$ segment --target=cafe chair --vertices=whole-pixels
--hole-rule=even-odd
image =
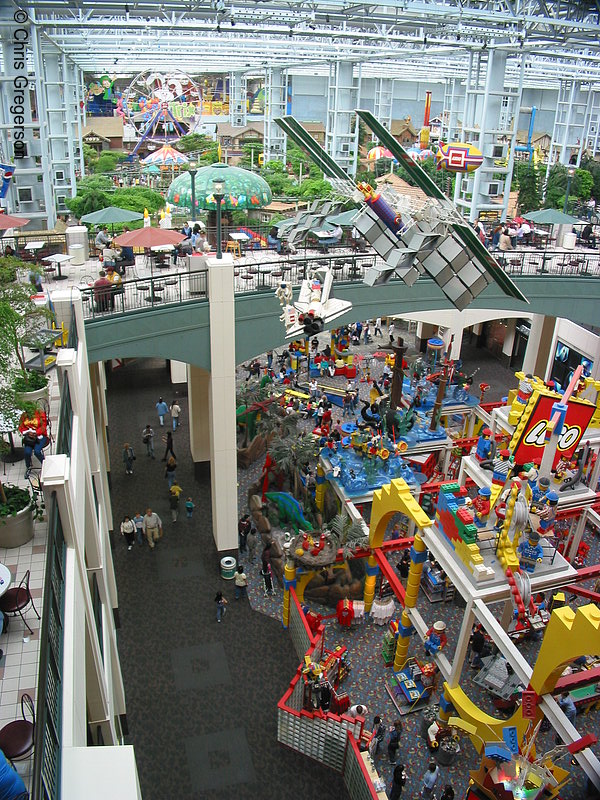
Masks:
[[[13,588],[9,588],[0,599],[0,610],[5,614],[12,616],[19,615],[30,633],[33,634],[33,631],[24,618],[23,613],[31,605],[39,621],[40,615],[36,608],[29,588],[30,570],[27,570],[18,586]]]
[[[35,730],[35,709],[33,700],[29,694],[24,693],[21,698],[21,719],[9,723],[0,730],[0,748],[11,763],[26,758],[32,754],[34,746]]]

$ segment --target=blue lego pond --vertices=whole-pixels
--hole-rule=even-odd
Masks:
[[[376,456],[371,457],[360,455],[350,447],[340,448],[337,452],[328,452],[327,456],[333,468],[333,477],[342,485],[348,497],[359,496],[377,489],[395,479],[402,478],[410,485],[414,485],[420,482],[401,456],[390,454],[386,460]]]
[[[479,400],[473,396],[464,388],[462,384],[451,384],[446,390],[442,403],[443,410],[451,410],[452,406],[465,406],[474,407],[479,404]],[[430,382],[425,381],[421,381],[419,385],[421,400],[420,410],[425,411],[430,411],[433,407],[437,397],[438,387]],[[403,395],[412,399],[415,394],[415,387],[406,377],[403,383]]]

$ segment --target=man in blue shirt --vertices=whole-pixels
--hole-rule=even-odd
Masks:
[[[169,409],[168,406],[161,396],[156,404],[156,407],[159,418],[161,428],[164,425],[164,418],[166,414],[168,414]]]
[[[433,790],[439,777],[439,768],[435,762],[430,762],[428,769],[423,778],[423,783],[421,791],[422,797],[428,800],[433,797]]]

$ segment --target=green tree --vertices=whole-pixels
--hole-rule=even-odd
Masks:
[[[111,204],[121,208],[142,213],[146,207],[150,213],[158,211],[165,205],[165,201],[161,194],[147,187],[139,186],[117,189],[113,194],[111,200]]]
[[[531,163],[527,163],[519,171],[519,184],[517,205],[520,213],[532,211],[539,209],[541,200],[540,189],[541,177],[537,168]]]
[[[110,150],[100,152],[94,170],[95,173],[113,173],[118,163],[123,162],[128,155],[122,151]]]
[[[75,197],[71,198],[66,198],[65,203],[72,213],[78,218],[90,213],[103,209],[112,204],[110,196],[105,192],[95,189],[90,189],[82,192],[78,191]]]
[[[289,476],[294,496],[299,498],[299,470],[305,463],[313,461],[316,456],[316,445],[312,434],[308,433],[299,436],[295,434],[281,437],[275,436],[268,445],[268,452],[280,470]]]
[[[259,155],[263,154],[263,144],[260,140],[245,141],[241,149],[243,154],[240,160],[239,166],[246,169],[254,168],[256,170],[259,166]]]
[[[600,200],[600,161],[597,160],[585,154],[581,161],[581,167],[590,173],[592,177],[593,183],[590,196],[594,197],[598,203]]]
[[[295,196],[296,190],[282,163],[278,161],[271,161],[264,165],[260,172],[261,176],[266,180],[269,185],[274,196]]]
[[[300,197],[304,199],[317,199],[329,197],[332,193],[333,189],[330,183],[321,177],[310,177],[297,188],[295,193]]]
[[[180,138],[174,145],[176,149],[183,153],[196,153],[200,154],[207,150],[217,150],[217,143],[210,137],[203,134],[195,133],[190,133]]]
[[[87,144],[83,143],[83,151],[84,163],[85,167],[88,172],[94,172],[98,161],[98,154],[96,150]]]

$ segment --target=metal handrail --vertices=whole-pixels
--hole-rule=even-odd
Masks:
[[[234,263],[235,294],[240,295],[274,291],[283,280],[297,287],[307,276],[309,268],[329,266],[333,269],[335,283],[357,283],[363,281],[365,270],[373,265],[384,266],[384,261],[371,250],[364,253],[333,253],[322,255],[286,255],[274,261],[262,259],[259,251],[253,261],[246,259],[244,264]],[[208,299],[207,271],[198,272],[167,272],[149,277],[125,281],[102,302],[92,286],[83,290],[85,320],[104,319],[109,315]],[[600,253],[593,253],[531,250],[494,254],[506,273],[512,277],[545,278],[562,277],[594,279],[600,278]],[[431,280],[425,275],[420,280]]]

